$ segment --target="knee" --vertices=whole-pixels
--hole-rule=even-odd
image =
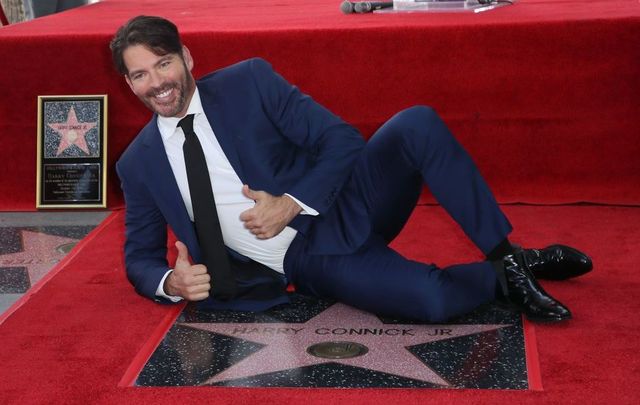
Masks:
[[[436,111],[431,107],[423,105],[416,105],[403,110],[397,113],[394,118],[406,123],[411,124],[415,126],[421,127],[430,126],[431,123],[435,121],[439,121],[440,119]]]
[[[405,142],[413,148],[420,150],[424,148],[433,148],[440,144],[445,143],[450,136],[444,123],[434,109],[430,107],[421,105],[417,105],[401,111],[395,115],[391,121],[394,122],[398,129],[397,133],[403,138]]]

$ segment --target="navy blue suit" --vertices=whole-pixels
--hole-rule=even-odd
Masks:
[[[320,213],[317,217],[299,215],[289,225],[299,231],[285,257],[285,274],[300,292],[332,298],[373,312],[436,321],[465,312],[493,298],[496,279],[490,264],[486,262],[452,267],[443,271],[434,266],[407,260],[385,246],[402,228],[417,201],[423,182],[481,250],[486,253],[506,237],[511,228],[472,162],[435,113],[427,107],[415,107],[399,113],[383,126],[366,145],[358,132],[273,72],[270,65],[261,59],[251,59],[212,73],[197,82],[205,113],[224,152],[242,182],[254,189],[277,195],[289,193]],[[126,201],[126,237],[125,254],[128,277],[139,293],[154,299],[157,286],[169,267],[166,258],[166,225],[170,225],[179,240],[186,244],[194,261],[199,262],[201,255],[194,228],[189,218],[167,159],[154,116],[123,154],[117,165]]]

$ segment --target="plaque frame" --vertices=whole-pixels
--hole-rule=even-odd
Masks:
[[[107,107],[108,95],[102,95],[64,95],[38,96],[37,133],[36,208],[74,209],[81,208],[107,208]]]

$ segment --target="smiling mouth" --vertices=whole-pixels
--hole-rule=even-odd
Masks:
[[[173,89],[171,88],[155,95],[154,94],[154,98],[160,101],[164,101],[170,96],[173,91]]]

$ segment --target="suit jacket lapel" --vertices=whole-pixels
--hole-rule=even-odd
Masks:
[[[200,257],[199,247],[194,227],[189,217],[176,181],[165,151],[161,136],[157,126],[155,115],[146,133],[145,144],[147,153],[145,170],[148,170],[148,186],[165,218],[179,239],[189,247],[189,251],[194,260]]]

